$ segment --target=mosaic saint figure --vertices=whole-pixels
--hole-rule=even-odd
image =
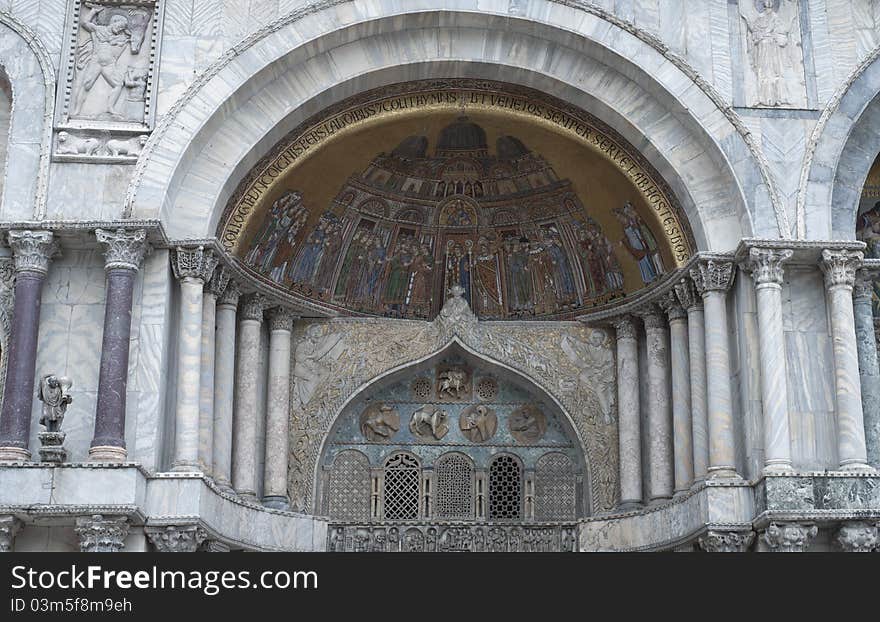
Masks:
[[[379,291],[379,282],[385,267],[387,252],[385,245],[379,235],[373,235],[372,244],[367,250],[366,255],[366,268],[364,272],[359,291],[359,300],[366,302],[370,305],[377,303],[381,293]]]
[[[268,274],[280,263],[276,259],[281,251],[287,247],[287,239],[291,236],[295,237],[305,222],[308,215],[307,209],[302,205],[302,194],[294,190],[286,193],[274,202],[263,221],[261,229],[245,258],[245,262]]]
[[[349,244],[336,286],[335,297],[345,300],[353,300],[357,284],[365,267],[364,261],[368,244],[372,235],[366,223],[361,223],[355,231]]]
[[[412,283],[409,306],[413,313],[419,316],[427,316],[430,309],[431,299],[431,274],[433,270],[433,254],[429,245],[423,244],[414,259],[411,267],[412,273]]]
[[[880,258],[880,202],[877,202],[872,208],[859,216],[857,223],[857,239],[866,243],[867,246],[865,254],[866,258]]]
[[[577,235],[579,243],[578,247],[588,298],[594,298],[604,293],[606,286],[605,264],[602,251],[594,234],[594,228],[591,224],[578,229]]]
[[[414,248],[415,242],[412,237],[401,235],[398,239],[393,253],[387,260],[389,268],[388,279],[383,300],[386,304],[391,305],[398,311],[405,302],[411,275],[411,269],[414,259]]]
[[[315,228],[310,234],[306,240],[301,252],[295,262],[291,271],[290,280],[295,283],[311,283],[313,279],[316,269],[325,249],[325,245],[329,223],[325,216],[322,216]]]
[[[470,248],[466,249],[461,243],[456,243],[450,240],[447,249],[447,291],[454,285],[458,285],[463,288],[465,300],[471,305],[471,283]]]
[[[552,265],[553,281],[556,288],[556,295],[560,304],[564,306],[577,304],[577,292],[571,267],[568,256],[563,247],[558,231],[551,230],[545,238],[545,248]]]
[[[321,255],[314,280],[314,286],[317,291],[322,294],[330,290],[332,285],[332,281],[339,257],[343,242],[343,227],[341,223],[331,221],[327,227],[324,242],[324,249]]]
[[[531,275],[533,280],[534,302],[534,310],[536,314],[555,312],[559,306],[556,287],[553,277],[553,270],[552,261],[546,247],[542,242],[536,241],[529,245]]]
[[[645,285],[652,282],[664,271],[656,240],[650,229],[637,213],[631,203],[627,201],[623,208],[614,209],[614,214],[623,226],[624,236],[623,243],[638,263],[641,276]]]
[[[508,298],[509,308],[512,313],[518,314],[527,313],[533,311],[532,294],[532,282],[529,268],[530,252],[530,241],[524,237],[518,240],[509,237],[505,244],[507,259],[506,265],[507,269]]]
[[[478,241],[477,248],[477,253],[474,263],[474,278],[476,305],[480,314],[488,317],[501,315],[503,310],[499,267],[499,261],[497,249],[486,237],[481,236]]]

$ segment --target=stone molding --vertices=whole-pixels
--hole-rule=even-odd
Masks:
[[[660,305],[648,305],[645,309],[641,310],[639,314],[646,330],[664,330],[668,328],[668,323],[664,313]]]
[[[213,251],[202,246],[189,248],[179,246],[171,250],[170,255],[175,276],[178,280],[191,279],[196,279],[204,283],[210,279],[218,263],[218,259]]]
[[[613,325],[616,331],[616,336],[617,340],[630,339],[636,339],[638,331],[636,321],[632,315],[623,315],[613,320]]]
[[[218,306],[229,306],[237,308],[241,294],[241,289],[237,282],[229,280],[222,293],[218,295],[218,299],[217,302]]]
[[[690,270],[690,275],[696,288],[703,297],[709,292],[725,292],[731,287],[734,277],[734,264],[732,260],[706,259],[697,262]]]
[[[714,553],[737,552],[746,552],[755,540],[755,532],[750,530],[744,531],[723,531],[710,529],[707,533],[699,537],[698,542],[701,549],[706,552]]]
[[[16,273],[27,272],[35,272],[43,275],[47,274],[51,259],[60,254],[60,245],[52,232],[46,231],[20,230],[8,231],[8,243],[13,252],[13,256]]]
[[[263,294],[257,293],[244,295],[241,299],[239,313],[239,319],[262,322],[263,320],[263,313],[267,306],[267,298]]]
[[[857,269],[861,266],[865,256],[862,251],[839,250],[832,250],[824,249],[821,257],[820,266],[825,275],[825,284],[827,289],[840,286],[853,287],[855,282]]]
[[[195,552],[207,538],[207,530],[196,524],[185,525],[144,526],[144,531],[153,546],[160,552]]]
[[[230,282],[231,274],[226,266],[218,264],[209,280],[205,284],[205,291],[213,295],[218,298],[222,297]]]
[[[270,308],[267,315],[270,331],[285,331],[289,332],[292,330],[294,321],[299,318],[289,310],[283,307],[278,306]]]
[[[119,228],[114,231],[98,228],[94,231],[98,243],[106,247],[104,251],[105,259],[105,270],[121,269],[138,271],[144,258],[151,250],[149,245],[146,241],[146,233],[145,229],[129,230]]]
[[[685,309],[680,303],[676,293],[673,291],[666,294],[658,303],[667,315],[670,322],[678,320],[682,320],[687,318],[687,313]]]
[[[751,273],[756,287],[764,285],[774,285],[781,286],[784,279],[784,270],[783,265],[791,259],[794,253],[789,249],[778,250],[752,247],[749,251],[748,259],[742,265],[745,270]]]
[[[874,279],[878,277],[876,271],[872,269],[867,269],[863,267],[857,270],[853,288],[853,297],[855,301],[860,299],[870,301],[874,293]]]
[[[89,517],[80,517],[76,519],[75,531],[80,539],[80,546],[81,552],[90,553],[119,552],[124,546],[124,541],[129,531],[129,522],[127,516],[106,516],[97,514]]]
[[[0,517],[0,553],[5,552],[11,552],[16,535],[22,528],[22,523],[18,518],[13,515],[4,515]]]
[[[674,291],[680,304],[685,310],[689,310],[693,308],[702,308],[703,303],[702,298],[697,291],[692,279],[686,276],[680,279],[680,281],[674,285]]]
[[[871,552],[880,546],[880,538],[878,535],[880,524],[874,524],[862,521],[852,521],[843,523],[840,527],[836,537],[836,541],[844,551],[851,552]]]
[[[771,552],[803,552],[807,550],[818,532],[817,526],[813,523],[789,522],[771,522],[762,533],[762,539]]]

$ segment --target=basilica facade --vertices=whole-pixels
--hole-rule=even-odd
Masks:
[[[880,6],[871,0],[582,1],[578,0],[0,0],[0,387],[0,551],[710,551],[871,551],[880,549],[880,25]]]

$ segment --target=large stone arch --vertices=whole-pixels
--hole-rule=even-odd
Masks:
[[[49,172],[51,132],[54,112],[55,72],[47,49],[31,29],[8,13],[0,11],[0,64],[4,69],[11,85],[13,101],[6,164],[4,174],[7,179],[15,179],[15,184],[4,184],[0,215],[6,221],[41,219],[44,215]]]
[[[876,130],[880,121],[880,47],[877,47],[838,89],[821,116],[812,134],[802,172],[797,204],[799,237],[810,239],[854,239],[856,218],[862,189],[872,164],[880,151],[880,135]]]
[[[613,127],[638,148],[671,185],[688,215],[700,250],[731,250],[743,236],[787,237],[788,225],[759,152],[729,107],[721,107],[716,93],[678,58],[640,32],[580,7],[544,2],[546,10],[525,16],[499,15],[469,0],[461,10],[431,10],[428,1],[422,11],[360,6],[336,2],[308,5],[241,43],[204,73],[170,110],[152,136],[139,161],[126,200],[126,217],[161,218],[171,239],[212,237],[221,211],[239,181],[269,148],[308,116],[355,93],[394,82],[435,77],[485,77],[538,88],[588,110]],[[327,23],[341,24],[329,30]]]

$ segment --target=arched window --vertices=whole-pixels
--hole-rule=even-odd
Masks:
[[[407,453],[395,453],[386,460],[384,476],[383,507],[383,512],[385,520],[407,520],[419,518],[420,483],[421,477],[421,465],[416,457]]]
[[[435,464],[436,491],[435,512],[437,518],[454,519],[466,519],[474,517],[473,483],[474,475],[474,467],[472,461],[464,455],[459,453],[447,453],[440,457]]]
[[[489,520],[514,520],[523,518],[522,503],[523,498],[522,489],[523,472],[521,462],[511,455],[503,454],[493,459],[490,466],[489,473]]]
[[[535,519],[540,520],[575,520],[576,494],[576,485],[574,465],[566,455],[555,452],[546,454],[539,459],[536,465],[535,480]]]
[[[371,482],[369,461],[365,455],[355,450],[346,450],[339,453],[334,460],[329,477],[327,494],[324,496],[328,499],[327,512],[331,517],[341,520],[370,520],[370,490]]]

